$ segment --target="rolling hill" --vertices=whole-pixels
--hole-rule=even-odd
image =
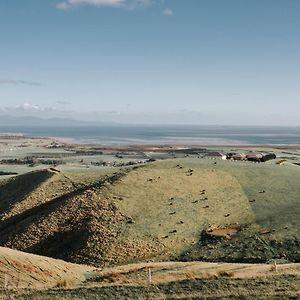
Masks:
[[[266,262],[274,260],[285,262],[300,262],[299,224],[299,192],[298,183],[300,179],[299,168],[291,165],[261,164],[246,162],[217,162],[207,159],[186,158],[159,161],[143,166],[120,170],[106,176],[99,172],[99,178],[93,176],[83,184],[76,184],[70,174],[51,170],[39,171],[22,175],[1,183],[0,204],[1,217],[0,228],[0,244],[5,247],[66,260],[72,262],[92,264],[96,266],[109,266],[136,262],[177,260],[186,261],[196,260],[230,262]],[[76,174],[76,180],[80,183],[80,174]]]
[[[0,274],[1,288],[10,289],[23,288],[40,289],[51,288],[62,285],[65,287],[70,286],[68,287],[79,285],[87,279],[92,276],[94,268],[82,265],[78,265],[46,257],[34,255],[6,248],[0,247]]]

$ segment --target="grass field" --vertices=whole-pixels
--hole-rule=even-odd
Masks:
[[[22,175],[3,184],[0,196],[3,200],[0,206],[3,220],[8,220],[1,228],[2,245],[33,252],[50,255],[41,246],[42,231],[47,235],[47,249],[55,249],[54,241],[67,229],[77,231],[75,222],[82,223],[85,238],[80,245],[76,245],[76,233],[66,246],[72,253],[75,246],[78,251],[83,251],[86,247],[98,249],[98,234],[102,235],[94,224],[101,224],[102,232],[111,232],[104,235],[108,240],[109,251],[102,251],[98,261],[107,265],[149,260],[193,260],[243,262],[266,262],[273,259],[285,261],[299,262],[299,191],[300,169],[292,164],[278,165],[274,163],[259,164],[247,162],[216,161],[207,159],[185,158],[160,161],[124,170],[118,180],[106,183],[106,179],[121,171],[111,168],[109,173],[104,169],[96,170],[73,171],[54,173],[50,171],[40,171]],[[236,232],[233,236],[210,237],[203,233],[222,229]],[[8,227],[11,217],[15,217],[14,222],[22,222],[16,227]],[[38,239],[32,236],[33,240],[28,240],[33,232],[40,232]],[[97,262],[97,253],[91,254],[93,263]],[[72,257],[65,256],[58,256],[72,261]],[[36,211],[40,212],[31,215],[29,210]],[[114,220],[113,214],[120,216]],[[61,224],[68,224],[64,229]],[[56,236],[52,241],[51,235]],[[64,214],[65,220],[61,219]],[[80,222],[78,216],[82,218]]]
[[[273,258],[299,261],[299,238],[300,220],[299,192],[298,183],[300,179],[300,171],[292,165],[260,164],[245,162],[214,161],[212,160],[187,158],[154,163],[131,172],[119,183],[109,191],[117,198],[117,207],[131,217],[135,221],[122,232],[122,242],[126,241],[130,245],[133,239],[139,238],[143,240],[152,241],[152,245],[157,245],[156,259],[175,257],[181,253],[185,254],[185,250],[196,247],[198,253],[202,230],[206,230],[210,228],[236,228],[240,232],[231,240],[224,240],[213,245],[209,245],[201,251],[198,258],[208,260],[226,259],[222,254],[224,245],[228,248],[225,252],[229,261],[248,260],[266,261]],[[243,251],[249,241],[249,255],[245,254],[234,255],[242,250]],[[290,251],[290,255],[285,254],[283,248]],[[197,259],[194,252],[190,259]],[[188,255],[179,256],[188,259]]]
[[[18,270],[22,267],[25,273],[22,280],[36,287],[48,282],[47,289],[60,284],[58,289],[43,291],[10,291],[8,295],[21,299],[77,299],[97,299],[99,294],[105,299],[126,297],[146,299],[184,298],[185,293],[194,298],[209,297],[222,299],[242,296],[246,299],[254,299],[262,293],[254,290],[265,290],[268,295],[280,299],[299,296],[299,269],[300,255],[300,209],[299,194],[300,168],[288,159],[282,164],[276,164],[276,160],[260,163],[213,160],[190,155],[186,157],[165,159],[173,153],[164,153],[164,160],[124,167],[97,167],[90,164],[94,159],[111,159],[114,153],[92,156],[70,156],[62,149],[55,149],[53,156],[67,155],[64,162],[57,170],[41,165],[34,167],[15,165],[2,167],[3,171],[19,170],[20,176],[1,176],[0,187],[0,245],[75,263],[86,263],[98,268],[94,279],[81,285],[77,278],[70,289],[61,289],[64,284],[59,278],[71,267],[47,258],[37,259],[16,254],[12,259],[3,250],[0,258],[4,272],[16,272],[11,277],[12,284],[20,284]],[[41,153],[46,157],[50,156],[50,149],[44,149],[45,141],[39,141],[42,145],[38,147],[33,143],[24,148],[17,144],[11,149],[8,144],[3,153],[8,157],[13,157],[15,150],[20,158],[24,149]],[[42,269],[47,269],[47,263],[53,267],[53,279],[39,279],[34,281],[25,271]],[[151,267],[153,281],[151,287],[147,283],[147,269]],[[132,158],[129,154],[124,160],[143,158],[135,153]],[[6,288],[0,294],[0,299],[8,296]],[[247,265],[240,263],[269,263],[264,265]],[[74,270],[85,270],[86,267],[75,265]],[[274,261],[279,269],[274,273]]]

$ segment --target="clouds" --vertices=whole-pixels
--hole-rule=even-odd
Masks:
[[[68,101],[56,101],[56,104],[61,105],[70,105],[72,104]]]
[[[56,7],[59,9],[68,9],[72,7],[83,5],[102,6],[107,6],[116,7],[122,5],[127,0],[68,0],[58,3]]]
[[[40,82],[31,81],[25,80],[6,79],[0,79],[0,86],[3,85],[18,85],[35,86],[45,86],[45,84]]]
[[[122,8],[132,10],[139,8],[156,5],[161,6],[165,2],[162,0],[65,0],[56,4],[57,9],[66,11],[77,7],[84,6],[101,7]],[[173,9],[168,8],[162,9],[162,14],[166,17],[170,17],[174,15]]]
[[[108,7],[115,7],[115,8],[119,7],[130,8],[130,9],[143,6],[149,5],[154,0],[66,0],[61,2],[60,2],[56,5],[57,9],[66,10],[67,10],[74,7],[86,5],[84,6]]]
[[[17,117],[25,117],[32,116],[30,117],[49,118],[67,118],[73,115],[73,112],[70,110],[65,108],[65,106],[55,103],[48,105],[41,105],[34,103],[28,102],[24,102],[24,103],[2,107],[0,105],[0,115],[7,115]]]
[[[132,10],[139,8],[156,5],[160,7],[164,4],[164,0],[65,0],[56,4],[57,9],[66,11],[78,7],[85,6],[98,7],[98,8],[102,7],[121,8],[125,9]],[[174,15],[173,9],[168,8],[162,9],[162,15],[166,17],[170,17]]]
[[[164,11],[163,9],[163,14],[166,16],[173,16],[174,13],[172,12],[174,11],[168,8],[167,7]]]
[[[10,106],[4,107],[4,111],[14,113],[39,113],[49,111],[55,111],[58,109],[54,106],[48,107],[43,107],[39,105],[26,102],[24,103],[13,106]]]

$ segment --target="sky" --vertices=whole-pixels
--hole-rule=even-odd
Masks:
[[[21,115],[34,115],[42,117],[71,117],[79,119],[128,123],[162,123],[220,125],[267,125],[300,126],[300,1],[295,0],[59,0],[0,0],[0,114]]]

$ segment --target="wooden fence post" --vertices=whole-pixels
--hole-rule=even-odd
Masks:
[[[274,262],[274,269],[277,274],[278,270],[276,260]]]
[[[5,290],[8,286],[8,278],[7,274],[5,274],[4,285]]]
[[[152,278],[151,269],[149,266],[148,271],[148,282],[150,286],[152,283]]]

